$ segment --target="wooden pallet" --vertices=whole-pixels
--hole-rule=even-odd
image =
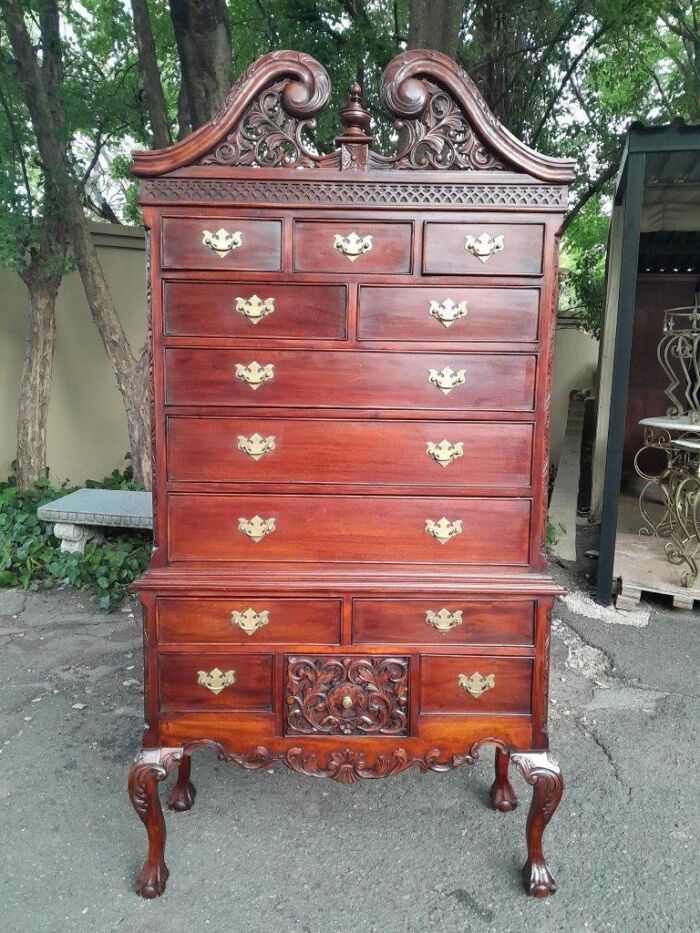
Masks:
[[[694,602],[700,599],[700,576],[693,587],[684,587],[679,583],[683,567],[669,563],[664,550],[665,539],[625,533],[619,533],[616,537],[614,575],[619,581],[619,591],[616,602],[616,608],[622,610],[637,609],[642,592],[659,594],[671,596],[674,608],[693,609]]]

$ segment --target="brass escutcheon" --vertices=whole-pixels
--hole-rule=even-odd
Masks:
[[[487,690],[495,687],[495,674],[490,674],[485,676],[480,674],[478,671],[469,676],[465,674],[459,674],[457,679],[459,686],[471,694],[474,698],[478,698]]]
[[[465,384],[466,380],[466,369],[461,369],[456,372],[449,367],[445,367],[440,372],[432,368],[428,370],[428,382],[436,387],[447,396],[455,387]]]
[[[236,297],[236,311],[248,319],[252,324],[256,324],[268,315],[272,314],[275,309],[275,302],[274,298],[262,299],[254,294],[248,299],[241,297]]]
[[[465,235],[465,250],[484,263],[493,255],[504,249],[504,235],[499,235],[492,237],[487,233],[483,233],[477,237],[470,235]]]
[[[231,234],[222,227],[217,231],[213,233],[207,230],[203,230],[202,244],[209,248],[221,258],[225,257],[231,251],[238,248],[242,245],[242,234],[239,230]]]
[[[429,300],[429,308],[428,313],[447,328],[449,328],[456,321],[466,316],[468,312],[467,301],[462,301],[457,304],[451,299],[447,299],[441,303],[433,300]]]
[[[463,623],[463,613],[460,609],[451,613],[447,608],[443,608],[437,612],[430,610],[426,611],[426,624],[433,626],[439,633],[446,633],[450,631]]]
[[[359,236],[354,232],[352,232],[346,237],[336,233],[334,236],[333,248],[337,251],[344,255],[353,263],[362,254],[368,252],[372,249],[372,235],[367,235],[363,237]]]
[[[232,611],[231,616],[231,622],[242,630],[246,634],[250,636],[269,622],[269,610],[264,610],[259,613],[255,612],[251,607],[243,612]]]
[[[240,435],[237,436],[238,444],[238,449],[247,454],[252,460],[257,461],[261,459],[265,454],[275,449],[275,437],[271,435],[264,437],[256,432],[250,436]]]
[[[464,452],[463,447],[463,442],[457,442],[453,444],[444,439],[438,444],[428,441],[426,444],[426,454],[433,459],[444,468],[448,466],[453,460],[463,456]]]
[[[269,364],[262,366],[255,360],[248,365],[237,363],[235,369],[235,376],[240,379],[250,386],[251,389],[256,390],[264,383],[274,378],[274,364]]]
[[[238,530],[247,535],[253,542],[258,543],[267,535],[276,530],[276,519],[272,517],[266,520],[257,515],[248,520],[244,517],[240,517],[238,521]]]
[[[462,533],[462,520],[449,521],[446,517],[442,517],[439,521],[435,521],[428,519],[425,520],[425,528],[426,532],[437,540],[440,544],[444,544],[448,542],[454,537]]]
[[[208,672],[200,670],[197,676],[197,683],[205,687],[216,695],[223,691],[227,686],[234,684],[235,680],[235,671],[231,670],[224,672],[215,667],[212,671]]]

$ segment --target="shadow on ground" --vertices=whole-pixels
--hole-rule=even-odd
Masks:
[[[700,615],[653,605],[648,626],[637,628],[592,620],[558,602],[553,647],[550,734],[567,783],[563,802],[545,836],[545,848],[560,886],[556,896],[533,902],[522,893],[519,881],[529,789],[518,780],[521,805],[514,814],[495,813],[486,806],[493,765],[490,751],[474,766],[443,775],[408,773],[387,780],[342,786],[281,771],[249,773],[203,752],[193,759],[197,801],[190,814],[167,813],[170,883],[164,898],[146,903],[131,893],[131,880],[145,853],[145,832],[128,805],[124,777],[140,739],[142,677],[138,610],[131,606],[112,615],[100,614],[88,599],[70,590],[36,594],[0,589],[0,800],[4,805],[0,906],[0,930],[30,933],[221,930],[250,933],[408,933],[466,931],[697,931],[700,926],[700,820],[698,811]]]

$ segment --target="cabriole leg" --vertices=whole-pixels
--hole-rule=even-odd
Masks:
[[[517,808],[517,798],[508,776],[508,772],[510,761],[510,753],[496,746],[495,761],[495,779],[490,790],[490,798],[493,808],[502,812],[509,812]]]
[[[556,884],[545,860],[542,845],[542,838],[544,830],[559,805],[564,787],[562,775],[558,766],[546,752],[512,753],[512,761],[518,768],[527,782],[533,786],[533,795],[526,828],[528,857],[523,869],[523,880],[528,893],[536,897],[546,897],[556,892]]]
[[[129,772],[128,783],[129,796],[134,809],[146,828],[148,839],[148,851],[146,859],[135,880],[135,891],[144,898],[155,898],[164,892],[169,872],[164,860],[166,829],[158,793],[158,783],[165,779],[170,771],[182,760],[183,750],[179,748],[144,749],[136,757]]]
[[[172,810],[180,812],[188,811],[193,806],[196,795],[196,790],[190,779],[191,761],[191,755],[184,755],[184,756],[179,766],[177,780],[169,792],[167,805]]]

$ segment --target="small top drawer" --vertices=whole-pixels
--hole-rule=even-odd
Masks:
[[[544,226],[540,224],[497,224],[485,221],[465,223],[426,223],[424,230],[423,269],[424,274],[450,275],[519,276],[538,275],[542,274],[543,258]]]
[[[281,237],[282,225],[280,220],[264,220],[217,216],[206,218],[164,218],[162,222],[161,240],[162,246],[162,267],[167,268],[178,268],[212,270],[276,271],[281,270]]]
[[[300,272],[363,273],[411,273],[412,224],[408,222],[366,222],[362,220],[339,219],[331,222],[311,221],[300,221],[295,224],[294,235],[294,270]]]

